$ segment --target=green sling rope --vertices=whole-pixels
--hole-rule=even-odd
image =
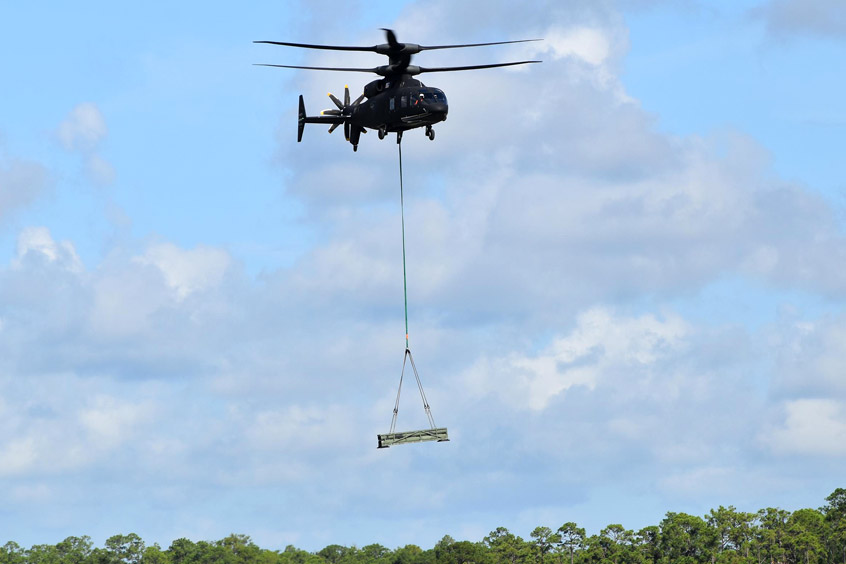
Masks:
[[[408,314],[407,285],[406,264],[406,255],[404,229],[404,212],[403,189],[402,155],[401,150],[401,143],[398,143],[399,161],[400,186],[401,204],[402,234],[402,247],[403,269],[404,300],[405,318],[405,329],[406,349],[410,348],[409,347]]]
[[[425,413],[429,421],[431,428],[435,429],[435,423],[426,397],[409,347],[408,316],[407,284],[406,255],[404,229],[404,204],[401,143],[398,142],[400,182],[401,208],[402,236],[403,265],[404,306],[405,314],[405,333],[406,344],[402,370],[390,429],[390,433],[394,433],[397,419],[402,383],[406,366],[406,361],[410,362],[423,403]]]

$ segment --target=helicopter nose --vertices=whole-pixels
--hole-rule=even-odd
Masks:
[[[446,115],[448,111],[448,107],[446,103],[438,102],[435,102],[428,104],[427,109],[429,112],[437,114],[442,114]]]

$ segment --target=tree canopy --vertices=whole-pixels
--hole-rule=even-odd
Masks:
[[[166,550],[155,544],[148,546],[136,533],[118,534],[107,539],[103,547],[94,547],[90,536],[69,537],[54,545],[40,544],[25,548],[10,540],[0,547],[0,564],[671,564],[846,564],[846,489],[838,488],[826,500],[827,504],[818,509],[800,509],[792,512],[770,507],[751,513],[739,511],[733,506],[715,508],[703,517],[669,511],[660,523],[635,531],[627,529],[621,524],[610,524],[590,537],[576,522],[568,521],[555,528],[544,525],[536,526],[527,541],[502,526],[492,530],[481,542],[457,541],[447,534],[429,550],[410,544],[393,550],[379,544],[369,544],[360,548],[331,544],[316,552],[309,552],[289,545],[283,551],[260,548],[247,535],[233,534],[217,541],[194,541],[183,538],[175,539]]]

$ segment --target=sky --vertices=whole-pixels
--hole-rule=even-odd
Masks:
[[[476,541],[500,525],[526,538],[534,527],[576,522],[593,534],[612,522],[634,529],[658,523],[667,511],[703,515],[722,504],[742,509],[819,507],[835,488],[846,486],[846,201],[845,4],[836,0],[490,2],[429,0],[401,2],[252,2],[247,8],[224,3],[3,3],[0,8],[0,535],[26,546],[89,534],[97,544],[114,534],[134,532],[166,548],[173,539],[212,540],[242,532],[265,548],[318,550],[328,544],[432,547],[443,535]],[[542,38],[542,42],[423,53],[414,62],[428,67],[541,58],[543,64],[420,77],[445,91],[451,108],[433,143],[414,130],[403,138],[410,344],[437,425],[448,427],[451,441],[376,450],[376,435],[388,431],[405,347],[397,149],[393,137],[363,136],[357,153],[337,134],[309,125],[301,144],[295,142],[297,95],[312,114],[331,105],[324,93],[360,92],[370,77],[256,67],[254,63],[368,66],[384,64],[377,54],[315,52],[251,43],[256,40],[369,45],[385,42],[381,28],[395,29],[400,40],[426,45]],[[405,386],[397,429],[425,428],[419,397]]]

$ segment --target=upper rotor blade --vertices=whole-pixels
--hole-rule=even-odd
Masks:
[[[392,48],[401,48],[401,45],[399,43],[393,30],[385,28],[381,29],[386,32],[386,37],[389,44]]]
[[[254,41],[254,43],[279,45],[303,48],[328,50],[349,51],[376,52],[376,46],[369,47],[351,46],[335,46],[286,42],[270,41]]]
[[[504,63],[500,63],[481,65],[476,65],[452,67],[419,67],[419,73],[430,72],[442,72],[457,71],[472,70],[490,68],[511,66],[535,63],[540,63],[543,61],[535,60],[530,60],[528,61],[523,61]]]
[[[324,67],[304,66],[269,64],[253,64],[256,66],[264,66],[282,68],[313,70],[343,71],[346,72],[365,72],[378,73],[378,67],[372,68],[357,68],[335,67]]]
[[[484,46],[508,44],[527,42],[541,41],[544,39],[528,39],[524,40],[514,40],[484,43],[466,44],[445,45],[431,46],[420,46],[420,51],[427,50],[458,48],[471,47]]]

